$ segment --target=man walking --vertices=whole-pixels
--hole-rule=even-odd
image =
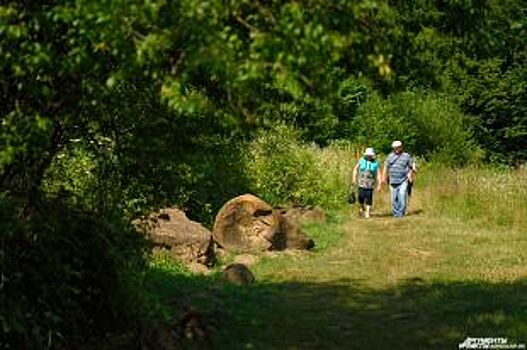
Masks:
[[[394,141],[392,144],[393,151],[388,156],[385,162],[384,169],[384,177],[383,182],[389,182],[391,195],[392,208],[393,216],[399,218],[404,216],[406,212],[407,200],[408,183],[413,181],[414,171],[414,163],[411,156],[407,153],[403,151],[403,146],[401,141]]]

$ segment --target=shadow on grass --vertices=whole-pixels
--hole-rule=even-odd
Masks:
[[[511,283],[463,282],[426,282],[419,279],[407,280],[390,289],[378,290],[366,287],[360,281],[344,280],[326,284],[294,283],[267,283],[263,281],[246,287],[227,285],[216,279],[201,277],[181,277],[165,272],[158,272],[150,281],[150,288],[164,298],[175,298],[199,311],[210,326],[211,342],[205,345],[193,344],[189,348],[243,349],[454,349],[467,337],[507,337],[510,342],[527,343],[527,280]]]
[[[420,209],[415,209],[417,210],[409,210],[405,215],[405,216],[409,216],[420,215],[424,213],[424,210]],[[376,213],[372,213],[372,217],[393,217],[393,215],[391,211],[389,212],[384,212]]]

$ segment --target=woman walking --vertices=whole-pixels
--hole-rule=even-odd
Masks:
[[[358,196],[360,207],[360,216],[364,215],[365,218],[369,218],[371,213],[371,208],[373,204],[373,190],[377,184],[377,190],[380,191],[382,182],[381,169],[380,171],[378,162],[375,158],[375,153],[373,148],[367,148],[364,153],[364,157],[362,157],[353,169],[353,183],[358,184],[359,192]]]

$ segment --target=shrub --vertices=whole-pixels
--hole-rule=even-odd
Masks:
[[[109,216],[101,217],[67,206],[59,199],[44,201],[30,219],[21,219],[7,200],[1,199],[0,262],[2,274],[2,298],[0,302],[0,347],[41,349],[48,348],[69,348],[83,343],[89,337],[98,336],[132,324],[146,308],[140,291],[143,272],[146,243],[118,219]]]
[[[100,183],[97,178],[98,172],[98,160],[93,153],[88,151],[87,147],[80,144],[74,143],[64,148],[54,159],[50,166],[47,170],[43,182],[42,190],[46,193],[56,195],[67,193],[72,202],[87,209],[94,209],[95,205],[95,193],[97,193]]]
[[[327,209],[340,207],[345,203],[353,157],[350,145],[345,143],[333,144],[323,149],[313,144],[306,144],[301,142],[299,133],[287,125],[281,124],[265,132],[260,132],[247,146],[245,165],[246,173],[252,192],[274,205],[319,205]]]
[[[377,149],[388,152],[392,141],[396,139],[403,141],[405,148],[414,154],[454,165],[478,160],[482,154],[471,139],[471,122],[460,111],[457,105],[444,96],[436,94],[408,91],[384,99],[377,95],[372,97],[362,106],[354,123],[355,139],[358,143],[371,145]]]

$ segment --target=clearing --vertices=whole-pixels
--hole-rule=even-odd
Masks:
[[[439,215],[426,210],[418,192],[412,200],[409,215],[402,219],[394,219],[388,214],[387,191],[376,195],[377,207],[374,216],[368,220],[358,218],[355,207],[327,224],[305,227],[318,244],[315,251],[263,259],[252,267],[258,282],[248,287],[225,286],[214,279],[190,276],[183,280],[168,271],[161,277],[166,292],[171,295],[176,287],[192,293],[185,299],[213,320],[212,348],[223,349],[455,349],[468,337],[505,337],[512,343],[527,344],[527,235],[519,228],[493,227]],[[172,289],[166,284],[167,278],[172,278]]]

